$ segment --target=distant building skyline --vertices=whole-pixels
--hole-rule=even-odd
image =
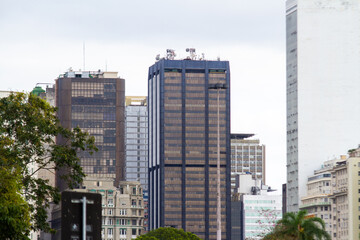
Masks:
[[[148,77],[149,137],[149,203],[150,229],[167,226],[183,229],[192,232],[203,239],[216,239],[217,222],[216,217],[217,196],[216,191],[217,176],[216,172],[217,154],[217,90],[208,89],[211,84],[225,84],[229,87],[224,90],[219,90],[220,108],[220,135],[221,175],[221,213],[222,239],[230,239],[231,229],[230,217],[231,213],[230,204],[230,152],[225,150],[230,148],[230,74],[229,61],[200,61],[188,59],[182,60],[172,60],[162,59],[150,67]]]
[[[360,123],[360,108],[355,106],[360,100],[360,73],[359,69],[360,61],[360,15],[358,11],[360,7],[360,1],[354,0],[344,1],[336,1],[320,0],[316,1],[298,0],[287,0],[286,5],[286,48],[287,126],[287,212],[298,212],[302,196],[306,196],[306,185],[308,177],[313,174],[313,170],[319,168],[324,160],[328,160],[343,153],[344,149],[349,149],[355,144],[359,142]]]

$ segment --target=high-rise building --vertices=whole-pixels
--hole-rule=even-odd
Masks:
[[[144,193],[148,188],[148,144],[147,146],[148,138],[148,130],[147,101],[146,97],[126,97],[126,168],[125,172],[127,181],[139,181],[143,187]]]
[[[254,180],[260,179],[265,185],[265,145],[260,144],[260,140],[249,138],[254,136],[254,134],[231,134],[231,180],[232,192],[234,192],[236,179],[236,175],[239,173],[250,173]]]
[[[147,101],[147,97],[135,96],[126,96],[126,158],[126,166],[125,173],[126,181],[139,181],[143,189],[144,197],[144,203],[145,211],[147,211],[148,196],[148,118]],[[144,226],[147,230],[148,216],[147,212],[143,213],[145,214]]]
[[[230,111],[230,76],[229,61],[217,61],[193,60],[189,58],[184,60],[174,60],[162,59],[149,68],[148,85],[149,133],[149,205],[150,229],[166,226],[170,226],[190,231],[204,239],[216,239],[217,233],[217,142],[218,105],[219,106],[220,140],[220,148],[221,162],[220,166],[221,178],[221,227],[223,239],[230,239],[231,228],[230,217],[231,213],[230,202]],[[210,89],[216,87],[219,89]]]
[[[125,137],[125,80],[118,77],[116,72],[101,72],[100,70],[95,72],[83,71],[76,72],[72,71],[67,72],[56,79],[56,105],[58,109],[58,116],[62,126],[70,129],[79,126],[82,130],[86,131],[95,137],[95,141],[98,151],[91,155],[86,152],[82,152],[78,154],[81,160],[81,165],[85,174],[90,177],[105,178],[114,178],[114,186],[118,187],[119,181],[125,179],[124,173],[125,167],[125,145],[124,141]],[[55,184],[62,190],[66,188],[61,181],[58,177]]]
[[[341,155],[344,149],[348,149],[358,141],[358,134],[360,130],[360,108],[354,107],[354,103],[360,102],[360,73],[359,69],[360,61],[360,18],[358,11],[360,7],[360,0],[335,1],[321,0],[316,1],[302,0],[288,0],[286,4],[287,97],[287,211],[293,212],[298,211],[301,198],[306,195],[306,188],[307,178],[313,174],[313,169],[320,168],[322,161]]]

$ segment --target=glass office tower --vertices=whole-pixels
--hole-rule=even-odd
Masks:
[[[126,164],[125,173],[126,177],[126,181],[139,181],[143,189],[144,213],[144,226],[147,231],[148,227],[148,179],[148,120],[147,97],[143,96],[126,96]]]
[[[118,186],[120,180],[124,180],[125,158],[125,131],[124,111],[125,105],[125,80],[118,77],[116,72],[103,72],[99,71],[93,72],[84,71],[80,72],[70,71],[59,77],[56,81],[56,105],[58,109],[58,116],[63,127],[72,128],[79,126],[82,130],[86,131],[95,137],[95,144],[99,150],[92,155],[85,152],[79,153],[81,164],[86,175],[90,177],[100,178],[104,177],[109,178],[114,178],[114,185]],[[62,190],[65,188],[62,181],[57,177],[56,185]]]
[[[150,229],[166,226],[181,228],[186,231],[190,231],[204,239],[216,239],[217,224],[216,219],[217,193],[216,189],[217,177],[217,126],[218,92],[219,95],[220,143],[221,167],[221,205],[222,239],[230,239],[231,226],[230,221],[230,151],[230,116],[230,78],[229,61],[167,60],[162,59],[149,68],[148,85],[149,133],[149,205]],[[208,88],[213,84],[227,84],[227,89],[214,90]]]

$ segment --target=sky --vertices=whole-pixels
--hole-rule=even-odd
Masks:
[[[256,133],[255,138],[260,139],[261,143],[266,145],[266,183],[281,192],[281,184],[286,183],[286,119],[285,30],[285,0],[221,0],[133,0],[129,1],[119,0],[51,0],[0,0],[0,90],[31,91],[37,83],[54,83],[54,79],[71,68],[78,70],[99,70],[116,71],[126,82],[126,96],[147,95],[147,74],[149,66],[155,63],[156,54],[165,55],[167,49],[174,49],[177,55],[176,60],[187,57],[186,48],[195,48],[198,55],[204,53],[207,60],[214,60],[218,58],[230,61],[231,81],[231,133]]]

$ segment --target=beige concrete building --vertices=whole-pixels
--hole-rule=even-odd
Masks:
[[[327,161],[322,165],[321,169],[314,171],[314,175],[308,177],[307,188],[307,195],[301,199],[301,204],[300,209],[308,210],[309,216],[314,216],[322,218],[326,225],[326,230],[331,236],[333,240],[339,240],[358,239],[360,234],[360,158],[360,146],[356,149],[352,149],[348,151],[349,156],[343,155],[338,159]]]
[[[120,185],[118,189],[113,186],[113,179],[111,178],[106,179],[90,178],[86,178],[83,183],[84,189],[78,189],[75,191],[86,191],[96,193],[100,193],[102,196],[102,240],[118,240],[133,239],[144,233],[144,213],[143,190],[139,182],[127,181],[120,181]]]
[[[332,180],[333,192],[330,198],[332,199],[332,203],[331,207],[333,216],[332,220],[333,232],[332,238],[335,240],[358,239],[360,232],[360,200],[359,196],[360,190],[359,191],[360,177],[360,148],[349,151],[349,158],[338,163],[332,170]]]
[[[331,201],[329,197],[332,192],[331,175],[331,171],[337,162],[342,160],[337,159],[333,159],[325,162],[319,170],[315,170],[312,176],[308,177],[307,188],[307,195],[301,199],[300,210],[307,210],[309,215],[310,216],[322,218],[325,223],[326,231],[332,236],[332,220]]]

